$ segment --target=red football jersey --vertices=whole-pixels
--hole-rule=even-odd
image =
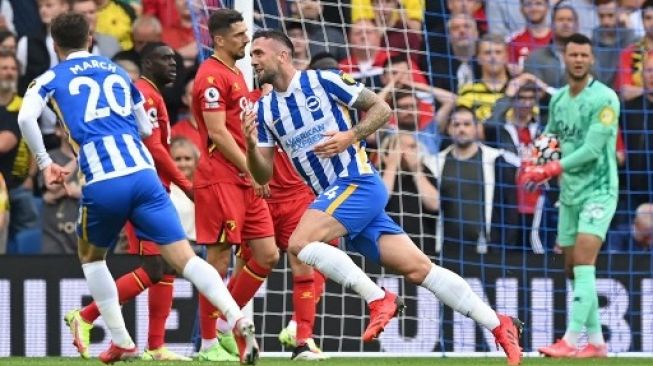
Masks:
[[[550,30],[547,35],[541,38],[536,38],[528,29],[524,29],[522,32],[514,34],[510,39],[508,44],[509,52],[509,63],[519,63],[521,58],[526,59],[530,53],[537,49],[550,44],[554,33]]]
[[[237,68],[231,68],[214,56],[211,56],[200,65],[195,78],[195,82],[192,94],[192,110],[198,125],[201,140],[204,142],[198,167],[194,177],[195,187],[201,187],[217,183],[230,183],[251,186],[248,174],[240,171],[236,166],[226,159],[209,138],[206,124],[202,112],[226,112],[226,126],[241,150],[245,153],[245,141],[241,127],[241,113],[245,110],[253,107],[248,88],[241,71]]]
[[[270,197],[266,201],[273,203],[292,200],[296,200],[299,196],[305,192],[310,194],[314,194],[311,188],[298,176],[286,154],[279,148],[275,146],[274,165],[273,176],[269,183],[270,193]]]
[[[152,135],[144,139],[143,141],[153,157],[156,168],[161,181],[168,191],[171,181],[184,190],[189,191],[192,189],[192,184],[177,168],[169,153],[170,137],[171,128],[165,103],[156,85],[146,78],[141,76],[134,84],[143,95],[144,103],[144,108],[148,115],[153,126]]]

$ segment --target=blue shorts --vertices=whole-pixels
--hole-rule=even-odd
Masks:
[[[319,210],[331,215],[341,223],[347,230],[347,249],[361,254],[377,263],[380,263],[380,253],[378,245],[378,240],[381,235],[388,234],[403,234],[404,232],[385,212],[385,207],[388,201],[388,191],[378,174],[372,174],[354,177],[339,178],[315,199],[310,208]]]
[[[118,236],[128,219],[133,225],[139,239],[151,241],[163,245],[187,238],[180,222],[177,212],[154,170],[146,169],[129,175],[97,182],[84,187],[82,191],[82,197],[77,227],[77,233],[83,239],[98,247],[109,248],[116,244]]]

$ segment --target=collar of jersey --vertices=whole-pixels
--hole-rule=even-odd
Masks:
[[[225,61],[224,61],[216,55],[212,53],[211,58],[213,58],[214,59],[225,66],[237,75],[241,74],[240,73],[239,69],[236,67],[232,67],[226,64]]]
[[[139,78],[143,80],[149,84],[158,92],[159,92],[159,90],[155,83],[151,81],[151,80],[146,77],[142,75]]]
[[[81,51],[76,51],[69,54],[66,59],[68,60],[76,58],[83,58],[91,56],[91,55],[92,54],[85,50],[79,50]]]
[[[280,96],[283,97],[289,96],[295,89],[301,89],[301,87],[299,79],[301,75],[301,71],[296,69],[295,73],[292,78],[286,91],[282,92],[280,92],[275,90],[275,93]]]

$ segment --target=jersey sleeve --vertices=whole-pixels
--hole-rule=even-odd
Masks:
[[[257,122],[258,142],[257,146],[262,147],[272,147],[276,144],[272,132],[268,126],[265,121],[265,116],[263,100],[261,98],[255,105],[255,110],[257,114]]]
[[[562,95],[563,91],[560,91],[552,97],[549,103],[548,112],[548,120],[543,133],[552,134],[558,134],[558,127],[556,123],[555,114],[555,105],[557,101]]]
[[[26,92],[18,116],[18,122],[21,132],[33,154],[35,155],[37,163],[40,169],[44,169],[49,165],[53,163],[46,149],[37,121],[45,107],[48,100],[54,93],[53,83],[56,75],[51,69],[37,78],[31,83]]]
[[[322,86],[329,95],[338,101],[350,107],[353,105],[364,88],[363,84],[356,81],[350,74],[342,72],[336,72],[328,70],[324,71],[318,71],[318,78]]]
[[[130,83],[130,88],[132,103],[132,109],[134,110],[143,103],[144,99],[143,95],[142,94],[138,88],[136,87],[134,83]]]
[[[207,112],[226,111],[226,102],[225,97],[228,95],[229,91],[227,84],[222,77],[204,74],[196,79],[196,83],[199,83],[198,93],[199,103],[199,107],[202,112]]]

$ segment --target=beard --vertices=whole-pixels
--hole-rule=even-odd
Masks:
[[[589,71],[584,72],[583,74],[578,76],[573,74],[571,71],[568,71],[567,74],[570,80],[577,81],[581,81],[587,77],[589,73]]]
[[[15,93],[17,89],[16,80],[0,80],[0,93]]]
[[[467,148],[471,146],[475,142],[473,139],[469,138],[458,138],[453,140],[455,145],[456,146],[460,148]]]
[[[259,75],[258,78],[260,84],[272,84],[274,80],[276,75],[274,73],[263,70]]]

